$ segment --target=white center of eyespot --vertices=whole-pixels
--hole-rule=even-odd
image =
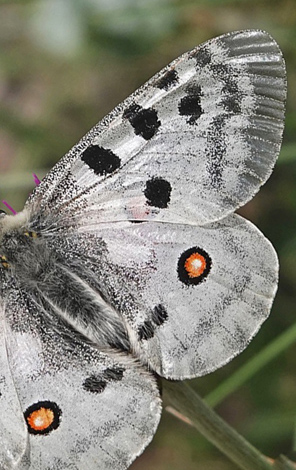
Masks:
[[[202,261],[200,259],[196,258],[191,261],[191,265],[193,269],[200,269],[202,266]]]
[[[44,419],[41,417],[37,417],[36,419],[35,417],[34,423],[36,427],[43,427],[44,425]]]

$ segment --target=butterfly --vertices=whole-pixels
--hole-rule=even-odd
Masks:
[[[0,467],[4,469],[39,470],[126,469],[152,439],[161,416],[161,403],[156,376],[180,380],[208,374],[226,363],[245,348],[269,313],[277,287],[278,261],[272,245],[252,224],[233,212],[251,199],[270,175],[281,146],[286,90],[285,65],[279,46],[266,32],[250,30],[226,34],[207,42],[176,59],[110,113],[58,162],[31,194],[22,212],[15,215],[0,214],[0,424]]]

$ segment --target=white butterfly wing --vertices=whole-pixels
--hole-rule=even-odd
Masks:
[[[4,317],[4,309],[2,304],[0,310],[0,440],[1,444],[0,449],[0,469],[8,469],[21,468],[25,470],[29,468],[29,463],[27,459],[27,455],[29,448],[29,443],[27,429],[24,420],[20,402],[15,388],[10,365],[7,357],[6,340],[6,331]]]
[[[255,30],[230,33],[207,42],[177,59],[155,76],[114,110],[85,136],[52,170],[35,192],[32,202],[42,197],[41,206],[50,210],[55,207],[62,210],[65,204],[68,210],[78,216],[81,211],[99,214],[101,222],[126,219],[140,220],[151,219],[169,221],[176,223],[204,224],[222,218],[252,198],[271,173],[280,148],[283,129],[284,103],[286,95],[285,68],[283,57],[277,44],[267,33]]]
[[[153,437],[160,417],[161,406],[155,379],[132,360],[121,355],[113,356],[107,355],[85,341],[47,307],[45,312],[41,304],[36,305],[34,297],[21,295],[15,286],[13,292],[7,293],[6,330],[6,340],[9,364],[15,388],[11,388],[12,396],[17,394],[23,413],[23,419],[11,420],[11,427],[15,434],[13,442],[18,439],[20,444],[29,441],[28,461],[30,470],[58,470],[62,469],[81,470],[105,470],[109,469],[122,470],[128,468],[131,463],[143,450]],[[6,420],[13,411],[10,399],[4,396],[6,407]],[[28,468],[22,466],[4,468]],[[24,435],[25,420],[27,429]]]
[[[181,378],[204,374],[222,365],[246,346],[268,313],[275,290],[277,275],[277,260],[269,243],[248,224],[235,217],[223,218],[252,197],[271,172],[281,144],[286,90],[284,60],[275,41],[262,31],[244,31],[225,35],[207,42],[173,62],[114,110],[56,165],[28,201],[28,210],[43,217],[51,213],[53,232],[52,240],[48,229],[48,241],[59,253],[60,259],[68,259],[67,269],[74,270],[77,276],[85,276],[83,282],[93,283],[100,295],[126,322],[130,337],[139,354],[164,376]],[[210,251],[211,269],[207,278],[193,286],[177,277],[176,260],[195,247]],[[151,326],[151,314],[158,305],[163,305],[169,319],[158,329]],[[121,221],[141,222],[151,220],[168,223],[162,225],[132,224],[128,232],[121,229]],[[202,255],[191,253],[188,261],[198,272],[198,263],[203,267]],[[69,260],[77,256],[76,266],[69,264]],[[89,276],[81,268],[89,263]],[[33,222],[32,229],[38,232],[40,228]],[[207,225],[221,219],[221,225]],[[56,229],[62,236],[54,238]],[[180,318],[183,319],[178,340]],[[210,347],[215,340],[216,348]]]
[[[5,302],[5,327],[0,334],[1,414],[11,413],[11,421],[4,424],[4,445],[0,452],[0,462],[4,467],[37,470],[126,469],[151,440],[159,421],[160,403],[154,378],[126,355],[131,344],[135,353],[146,363],[164,377],[179,379],[202,375],[219,367],[243,350],[268,314],[277,285],[277,257],[271,245],[253,225],[230,213],[251,198],[270,175],[281,144],[286,90],[284,61],[275,41],[262,31],[244,31],[225,35],[207,42],[173,62],[120,105],[86,135],[52,170],[29,198],[25,212],[1,223],[2,274],[1,295]],[[123,352],[116,356],[111,352],[115,346]],[[11,268],[16,280],[8,278]]]
[[[220,367],[244,349],[268,315],[277,289],[278,263],[276,254],[271,244],[253,224],[236,215],[232,215],[220,221],[200,227],[187,225],[144,222],[135,224],[127,222],[97,226],[87,225],[86,219],[82,219],[78,239],[77,234],[63,243],[61,234],[56,244],[65,263],[70,263],[74,254],[80,250],[81,266],[89,266],[96,291],[101,292],[106,301],[124,318],[129,326],[129,334],[134,348],[139,356],[161,375],[167,378],[182,379],[206,374]],[[67,254],[64,246],[72,246],[72,251]],[[82,267],[71,268],[82,275]]]
[[[191,378],[209,373],[222,366],[244,350],[263,322],[268,316],[277,289],[278,273],[277,256],[272,246],[252,224],[235,215],[201,228],[175,225],[169,234],[163,230],[163,225],[152,227],[139,226],[138,230],[144,239],[154,240],[155,269],[141,295],[150,307],[150,312],[143,323],[137,317],[136,323],[141,353],[145,352],[149,362],[162,376],[175,379]]]

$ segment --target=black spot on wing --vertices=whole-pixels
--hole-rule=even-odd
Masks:
[[[108,368],[100,374],[92,374],[90,377],[86,378],[82,385],[85,390],[92,393],[102,393],[106,387],[109,382],[117,382],[122,380],[125,369],[121,367],[116,367],[112,368]]]
[[[168,314],[165,308],[162,304],[159,304],[155,306],[152,312],[152,320],[155,325],[158,326],[162,325],[168,318]]]
[[[171,190],[172,190],[170,183],[164,179],[160,177],[154,177],[146,182],[146,187],[144,191],[145,196],[149,205],[160,208],[167,208],[170,201]]]
[[[105,379],[105,380],[112,381],[121,381],[123,377],[123,372],[124,374],[125,369],[121,367],[117,367],[115,368],[108,368],[104,371],[103,375]]]
[[[147,320],[139,327],[138,332],[138,336],[139,340],[146,340],[152,338],[154,335],[155,328],[151,321]]]
[[[194,124],[203,112],[201,105],[201,94],[202,96],[201,87],[196,84],[193,86],[191,86],[187,89],[186,94],[180,101],[178,105],[179,113],[180,115],[189,116],[188,124]]]
[[[203,67],[211,63],[212,54],[211,53],[206,47],[198,47],[198,48],[190,53],[189,57],[195,59],[197,67]]]
[[[179,78],[176,70],[174,69],[170,69],[172,70],[167,71],[162,77],[155,81],[154,86],[158,88],[167,90],[172,87],[176,85],[179,81]]]
[[[81,160],[84,162],[94,171],[94,173],[100,176],[105,176],[106,174],[110,174],[120,167],[120,158],[116,155],[109,149],[106,149],[97,145],[91,145],[82,153]]]
[[[108,383],[104,380],[103,380],[101,376],[91,375],[90,377],[86,378],[82,385],[84,389],[85,390],[92,393],[102,393],[106,387]]]
[[[133,127],[135,134],[142,136],[146,140],[150,140],[156,133],[161,124],[161,123],[158,119],[157,111],[152,108],[143,108],[137,104],[133,104],[123,112],[123,118],[127,119]]]
[[[146,320],[138,329],[138,336],[139,340],[146,340],[150,339],[154,336],[156,329],[164,323],[168,318],[168,314],[166,309],[163,304],[158,304],[152,309],[150,320]]]

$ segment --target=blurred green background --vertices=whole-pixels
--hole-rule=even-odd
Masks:
[[[255,223],[273,243],[278,252],[281,266],[279,291],[270,317],[246,351],[222,369],[202,378],[191,381],[193,387],[204,397],[251,359],[255,360],[261,350],[296,322],[296,92],[294,88],[296,76],[296,0],[211,0],[207,1],[167,0],[53,0],[29,2],[20,1],[0,2],[0,200],[4,198],[19,211],[33,186],[32,171],[40,177],[92,126],[126,96],[174,58],[204,41],[225,32],[249,28],[266,29],[280,44],[287,62],[288,80],[288,96],[286,126],[283,149],[274,173],[267,184],[252,202],[239,211]],[[263,452],[274,458],[280,453],[288,454],[293,448],[296,394],[295,345],[292,344],[217,406],[218,413]],[[164,412],[160,426],[152,444],[132,466],[133,470],[235,470],[235,466],[193,429]]]

